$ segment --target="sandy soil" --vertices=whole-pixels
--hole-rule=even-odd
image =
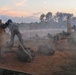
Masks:
[[[20,62],[17,58],[17,54],[15,52],[11,52],[5,53],[2,55],[3,57],[0,62],[0,67],[5,68],[6,68],[19,71],[31,73],[34,75],[52,75],[56,72],[60,72],[61,70],[60,66],[64,64],[67,64],[73,61],[71,60],[72,54],[69,48],[69,46],[66,40],[62,40],[64,41],[60,41],[56,43],[55,54],[51,56],[49,56],[41,55],[37,54],[37,47],[34,43],[30,44],[32,43],[29,43],[29,46],[34,50],[36,55],[34,60],[31,62],[30,63],[26,62]]]

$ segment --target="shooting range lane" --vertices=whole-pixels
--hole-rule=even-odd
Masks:
[[[56,51],[54,55],[53,56],[49,56],[41,55],[36,53],[36,55],[35,59],[31,62],[20,62],[17,58],[17,54],[14,52],[12,52],[8,53],[8,52],[3,55],[3,57],[0,62],[0,68],[7,68],[11,70],[11,69],[14,70],[22,72],[31,73],[35,75],[45,75],[43,74],[49,75],[53,73],[51,72],[59,71],[60,70],[59,66],[64,63],[66,62],[67,63],[71,60],[67,59],[71,57],[71,53],[67,51],[66,52],[64,51],[65,52],[60,51]]]

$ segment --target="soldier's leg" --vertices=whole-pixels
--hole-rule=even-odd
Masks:
[[[11,49],[14,43],[14,39],[15,35],[12,31],[11,33],[10,42],[10,49]]]
[[[17,35],[19,40],[23,47],[25,47],[24,44],[22,37],[22,35],[19,31],[16,35]]]

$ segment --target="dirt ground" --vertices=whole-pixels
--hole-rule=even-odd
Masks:
[[[35,59],[31,62],[27,63],[29,62],[21,62],[17,59],[17,55],[16,52],[9,52],[5,53],[2,55],[3,57],[0,61],[0,66],[1,68],[5,68],[8,69],[6,68],[18,71],[30,73],[34,75],[73,75],[75,74],[70,74],[67,69],[67,66],[72,69],[72,67],[73,66],[69,65],[73,63],[75,58],[72,58],[75,56],[72,54],[76,53],[72,50],[76,50],[74,48],[70,46],[67,42],[67,40],[63,40],[58,42],[55,44],[56,49],[55,47],[55,54],[50,56],[41,55],[37,53],[37,49],[38,45],[35,43],[28,42],[30,43],[26,44],[30,46],[28,47],[31,47],[35,52]],[[67,70],[67,73],[64,72]],[[71,71],[70,69],[69,71]],[[76,71],[76,68],[75,69]],[[76,72],[75,73],[76,75]]]

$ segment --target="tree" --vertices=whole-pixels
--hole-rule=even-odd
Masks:
[[[55,19],[60,23],[63,23],[61,22],[66,21],[68,16],[71,18],[73,17],[73,14],[67,13],[57,12],[54,18]]]
[[[49,21],[51,20],[52,16],[52,12],[48,12],[46,15],[46,20]]]
[[[45,13],[41,14],[40,19],[41,22],[45,21],[44,20],[45,14],[43,14]]]

